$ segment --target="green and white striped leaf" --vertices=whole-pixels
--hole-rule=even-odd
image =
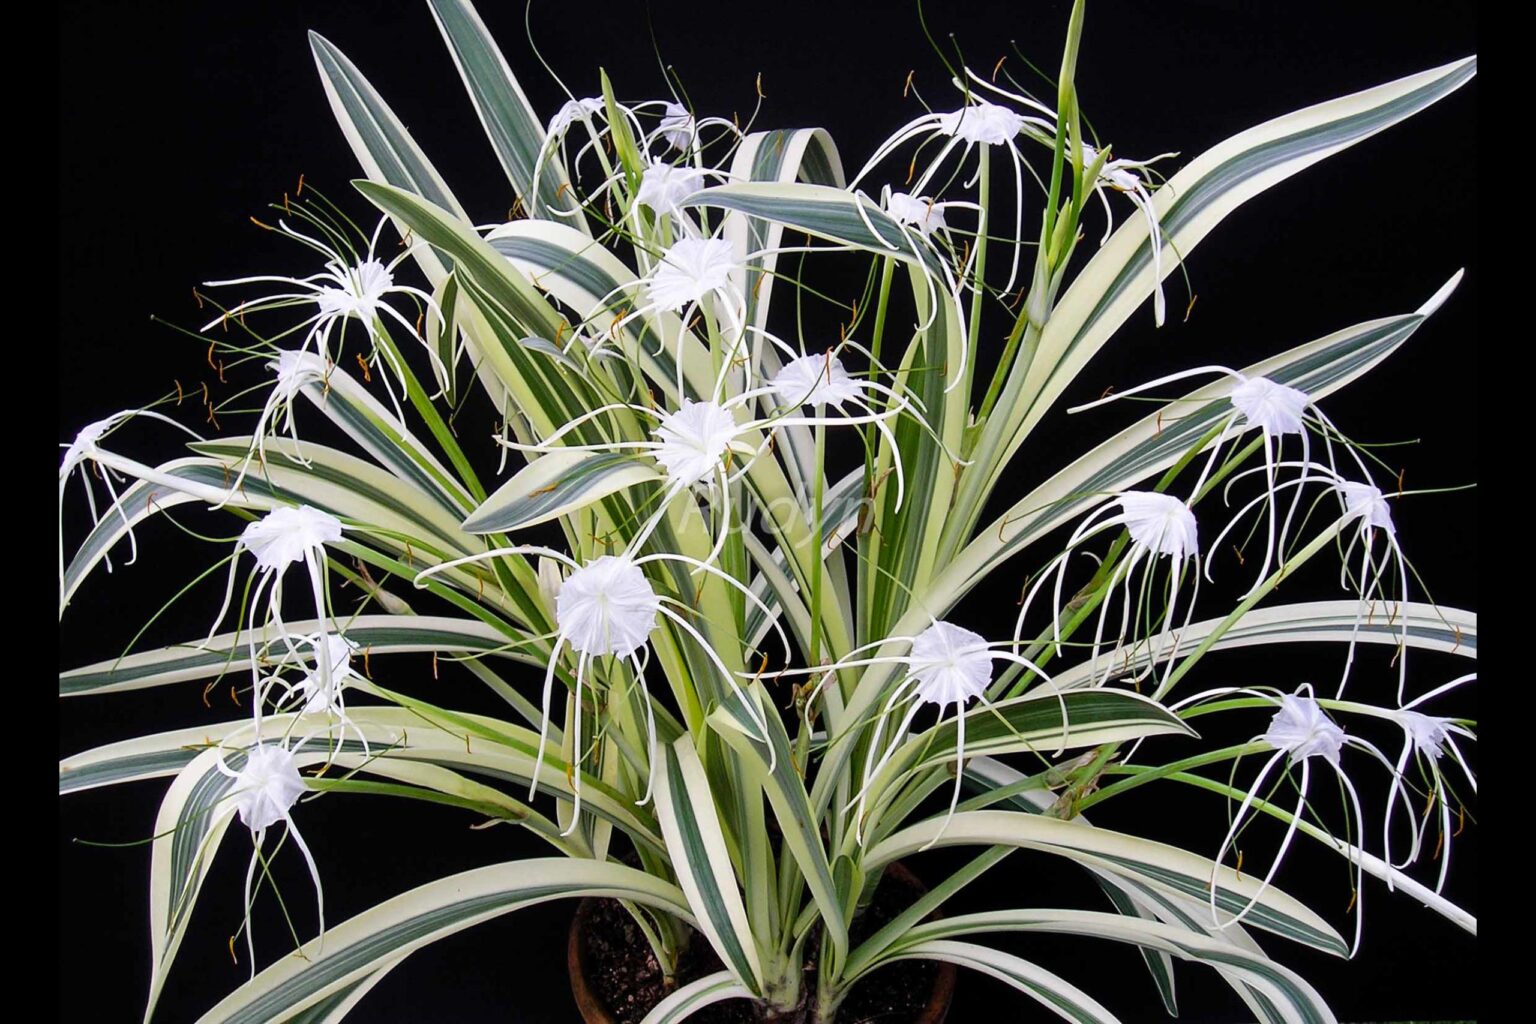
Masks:
[[[232,993],[201,1018],[199,1024],[263,1024],[285,1020],[429,944],[470,927],[520,909],[558,898],[603,897],[634,901],[691,922],[689,909],[679,889],[640,870],[612,863],[566,858],[531,858],[472,870],[437,880],[386,901],[328,930],[323,941],[306,943],[303,957],[291,954],[260,973],[255,980]]]
[[[948,270],[941,256],[929,245],[911,240],[913,232],[903,233],[901,226],[878,206],[841,188],[806,182],[735,182],[700,190],[682,202],[684,207],[709,207],[725,209],[801,231],[824,240],[909,263],[943,279]]]
[[[698,920],[699,927],[736,981],[755,994],[763,993],[763,973],[756,939],[752,933],[709,783],[690,738],[685,734],[671,744],[659,745],[655,796],[659,820],[679,883]]]
[[[347,520],[414,538],[421,547],[433,546],[455,555],[478,553],[484,545],[461,530],[457,516],[427,493],[376,465],[334,449],[308,442],[296,446],[290,438],[268,438],[265,443],[266,457],[264,466],[253,461],[242,485],[247,493],[254,491],[297,503],[307,503]],[[231,437],[195,443],[190,447],[202,454],[222,461],[232,483],[255,440],[248,437]],[[379,540],[403,551],[403,545],[379,535]]]
[[[1477,659],[1477,616],[1471,612],[1415,602],[1399,607],[1377,608],[1373,614],[1362,616],[1358,601],[1342,600],[1257,608],[1247,613],[1212,645],[1211,650],[1288,643],[1350,642],[1352,637],[1361,643],[1395,646],[1403,642],[1405,623],[1408,646]],[[1147,668],[1152,650],[1165,651],[1168,658],[1177,658],[1194,650],[1225,621],[1224,617],[1193,623],[1182,629],[1161,634],[1134,647],[1119,648],[1101,656],[1097,675],[1089,662],[1058,672],[1053,679],[1063,690],[1092,684],[1108,668],[1113,677],[1130,676]]]
[[[349,707],[346,735],[355,739],[359,729],[377,757],[415,760],[512,786],[513,792],[525,791],[532,781],[538,734],[485,716],[451,714],[414,701],[412,707]],[[60,794],[109,785],[177,775],[210,746],[249,736],[251,721],[247,718],[158,734],[101,746],[60,761]],[[666,850],[653,818],[630,797],[560,759],[557,735],[546,752],[538,779],[538,790],[566,804],[574,801],[573,779],[580,776],[583,808],[626,832],[638,843],[660,853]],[[321,716],[268,715],[263,724],[268,736],[307,731],[340,733],[339,722]]]
[[[1093,911],[1021,909],[962,915],[920,924],[892,947],[898,951],[886,960],[908,959],[936,946],[952,945],[951,938],[985,932],[1014,932],[1093,937],[1129,943],[1214,967],[1227,981],[1255,989],[1264,997],[1262,1003],[1279,1011],[1276,1019],[1287,1024],[1336,1024],[1336,1019],[1318,992],[1300,976],[1263,955],[1239,947],[1234,944],[1163,923]],[[1081,1019],[1063,1014],[1069,1020]]]
[[[433,16],[443,36],[495,153],[516,193],[525,200],[532,216],[547,217],[551,210],[569,214],[580,210],[569,190],[564,167],[546,151],[547,143],[543,123],[537,118],[506,61],[472,4],[464,0],[430,0]],[[540,174],[536,210],[529,200],[541,156],[544,164]],[[584,217],[568,217],[565,222],[585,226]]]
[[[1176,734],[1198,735],[1182,720],[1157,703],[1139,695],[1117,690],[1080,691],[1061,695],[1060,701],[1045,683],[1024,697],[973,708],[966,713],[964,757],[1025,752],[1052,754],[1060,750],[1082,748],[1137,739],[1144,736]],[[958,726],[953,717],[908,739],[893,755],[874,785],[878,791],[909,772],[951,763],[958,757]]]
[[[329,102],[343,133],[369,179],[408,190],[468,221],[467,215],[442,178],[415,143],[407,129],[350,60],[338,48],[316,32],[309,33],[309,41]],[[412,254],[434,288],[441,285],[451,267],[426,248],[416,248]],[[409,233],[397,218],[396,226],[403,238]]]
[[[201,496],[174,489],[162,480],[138,480],[121,492],[118,501],[108,508],[82,542],[66,567],[60,594],[59,613],[61,617],[75,593],[96,566],[104,561],[112,549],[135,527],[151,516],[166,509],[197,500]],[[185,466],[208,461],[184,459],[163,464],[156,469],[159,473],[174,475]]]
[[[1345,955],[1350,947],[1326,921],[1295,899],[1271,887],[1260,890],[1260,880],[1217,865],[1206,858],[1172,846],[1100,828],[1085,828],[1071,822],[1018,811],[982,810],[955,813],[946,823],[943,815],[916,824],[891,835],[868,852],[865,867],[871,870],[932,845],[1011,845],[1039,850],[1134,878],[1155,889],[1197,899],[1206,899],[1213,877],[1217,910],[1235,913],[1257,897],[1246,917],[1250,925],[1336,955]]]
[[[305,397],[391,474],[432,498],[451,515],[460,515],[473,506],[473,500],[463,486],[429,449],[382,404],[345,371],[332,366],[323,381],[310,382],[302,389]]]
[[[682,987],[661,1001],[641,1020],[640,1024],[677,1024],[708,1005],[734,998],[754,998],[752,992],[737,982],[729,971],[721,971],[700,978]]]
[[[582,508],[605,497],[641,484],[664,479],[653,460],[630,454],[577,451],[554,451],[538,457],[499,488],[464,521],[462,529],[471,535],[510,532],[550,521]]]
[[[60,697],[117,692],[202,679],[250,669],[249,646],[243,630],[135,654],[67,671],[60,674]],[[542,668],[545,663],[531,647],[509,647],[527,636],[509,636],[480,621],[441,616],[365,615],[342,620],[346,636],[360,646],[359,657],[408,653],[498,653]],[[290,634],[305,635],[329,631],[331,624],[317,620],[302,620],[287,623]],[[257,640],[258,658],[271,641]]]
[[[1223,915],[1220,926],[1211,920],[1207,903],[1155,890],[1132,878],[1094,866],[1084,865],[1121,914],[1172,925],[1235,945],[1260,957],[1266,956],[1243,925],[1231,923],[1231,915]],[[1019,784],[1024,778],[1023,774],[993,757],[968,758],[963,770],[966,788],[983,793]],[[1169,1014],[1177,1017],[1171,953],[1161,949],[1141,944],[1140,951]],[[1056,801],[1056,793],[1041,789],[1017,789],[1004,798],[1004,803],[1029,813],[1044,814]],[[1267,1012],[1245,984],[1228,976],[1234,990],[1266,1024],[1282,1019]],[[1092,827],[1086,816],[1078,813],[1071,821],[1082,827]]]
[[[1051,972],[1019,957],[977,944],[935,939],[904,947],[904,951],[889,958],[887,962],[908,959],[923,959],[945,961],[994,977],[1029,995],[1062,1019],[1079,1024],[1119,1024],[1119,1018],[1081,989]]]
[[[338,1024],[351,1012],[368,992],[405,958],[399,958],[383,966],[356,982],[342,988],[289,1018],[287,1024]]]

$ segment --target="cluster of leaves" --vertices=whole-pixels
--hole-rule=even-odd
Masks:
[[[712,946],[724,970],[679,987],[645,1019],[660,1024],[731,997],[829,1022],[854,983],[881,965],[913,957],[950,961],[1000,978],[1072,1021],[1115,1019],[1089,992],[975,936],[1016,931],[1103,937],[1139,946],[1170,1013],[1173,957],[1211,965],[1261,1021],[1333,1020],[1318,991],[1259,947],[1250,928],[1342,955],[1352,946],[1318,914],[1270,883],[1297,833],[1472,930],[1469,918],[1432,888],[1401,869],[1449,841],[1456,802],[1443,755],[1475,786],[1459,746],[1471,723],[1417,710],[1472,676],[1409,693],[1409,648],[1475,656],[1475,617],[1410,599],[1411,573],[1368,454],[1337,429],[1318,404],[1387,358],[1447,299],[1459,274],[1416,311],[1356,324],[1248,367],[1187,370],[1216,378],[1079,455],[988,522],[988,503],[1066,387],[1147,299],[1163,322],[1162,280],[1235,207],[1292,174],[1421,110],[1472,78],[1471,58],[1275,119],[1225,141],[1167,178],[1086,136],[1073,82],[1084,7],[1077,3],[1049,99],[960,69],[956,110],[926,113],[897,130],[850,182],[831,138],[819,129],[755,131],[668,100],[620,102],[610,84],[541,121],[466,0],[429,2],[520,207],[506,223],[477,227],[379,94],[335,45],[311,38],[324,89],[366,176],[356,187],[384,216],[370,233],[314,194],[286,199],[276,228],[325,257],[319,274],[218,283],[280,289],[226,308],[202,330],[233,366],[250,360],[276,371],[250,434],[194,440],[191,454],[151,467],[111,450],[111,433],[157,411],[134,409],[87,428],[65,450],[60,495],[81,466],[96,525],[68,562],[60,537],[61,606],[138,522],[183,503],[209,504],[247,522],[229,553],[225,603],[208,637],[64,673],[66,697],[249,675],[250,715],[219,725],[128,739],[62,761],[61,792],[156,777],[172,778],[154,831],[152,1011],[216,848],[237,814],[254,837],[245,906],[264,888],[270,829],[295,840],[321,893],[326,866],[305,846],[292,812],[304,793],[382,793],[443,803],[531,830],[559,856],[491,865],[426,884],[320,933],[209,1010],[207,1021],[337,1020],[415,948],[495,916],[552,898],[592,895],[623,899],[669,976],[695,935]],[[932,911],[1019,848],[1068,859],[1095,877],[1112,910],[1013,907],[926,921]],[[1206,788],[1238,805],[1219,851],[1187,849],[1088,824],[1083,811],[1168,780]],[[1338,692],[1179,688],[1197,662],[1222,649],[1294,642],[1345,651]],[[856,944],[849,929],[891,862],[940,844],[981,848],[893,922]],[[384,685],[391,654],[426,652],[464,665],[505,705],[505,718],[459,711]],[[867,281],[835,341],[802,327],[800,304],[821,300],[802,268],[835,251],[867,262]],[[1230,535],[1263,552],[1254,585],[1218,616],[1196,619],[1205,552]],[[946,618],[989,577],[1028,580],[1013,636],[994,642]],[[500,453],[526,463],[493,490],[479,478],[451,423],[472,398],[498,411]],[[1397,647],[1398,699],[1390,708],[1343,699],[1357,644]],[[1339,551],[1345,600],[1266,604],[1279,580],[1327,551]],[[1279,853],[1262,876],[1224,863],[1258,814],[1285,824]],[[1251,742],[1186,754],[1204,715],[1271,716]],[[1307,803],[1308,780],[1324,764],[1350,796],[1342,839]],[[1386,808],[1367,815],[1343,766],[1345,751],[1391,779]],[[1404,735],[1396,758],[1336,724],[1337,714],[1391,721]],[[313,408],[356,447],[353,453],[300,438],[295,407]],[[1134,209],[1078,261],[1094,199]],[[1011,203],[993,191],[992,164],[1006,155],[1014,171]],[[536,700],[505,669],[520,661],[544,682]],[[376,254],[387,223],[404,242],[388,263]],[[908,192],[859,186],[905,169]],[[1242,757],[1267,759],[1246,787],[1235,780]],[[362,604],[339,608],[337,580],[358,585]],[[851,471],[829,470],[829,446],[857,455]],[[1261,488],[1228,514],[1220,501],[1242,486]],[[1092,549],[1097,567],[1079,581],[1072,555]],[[307,582],[297,622],[282,587]],[[998,315],[1010,323],[1000,341],[982,329]],[[427,287],[399,283],[410,260]],[[796,316],[771,310],[788,291]],[[1198,770],[1231,764],[1226,782]]]

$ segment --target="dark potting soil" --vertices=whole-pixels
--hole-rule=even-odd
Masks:
[[[587,985],[620,1024],[636,1024],[671,991],[665,987],[660,967],[633,918],[617,900],[593,900],[584,935]],[[934,961],[910,960],[887,965],[871,973],[854,986],[837,1013],[837,1024],[915,1024],[931,995],[939,967]],[[904,880],[886,872],[867,908],[853,923],[849,937],[854,945],[873,934],[915,901],[919,893]],[[720,960],[702,936],[695,935],[679,959],[677,987],[722,969]],[[762,1024],[755,1005],[745,1000],[729,1000],[704,1008],[689,1019],[700,1024]],[[814,951],[805,977],[808,989],[815,991]],[[815,935],[806,941],[808,949],[817,949]]]

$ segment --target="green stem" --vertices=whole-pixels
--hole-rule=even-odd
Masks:
[[[1272,750],[1271,746],[1264,742],[1253,742],[1228,747],[1215,751],[1204,753],[1156,767],[1132,765],[1113,766],[1107,769],[1106,774],[1125,775],[1129,777],[1085,796],[1078,801],[1078,809],[1083,810],[1112,797],[1136,788],[1147,783],[1198,767]]]
[[[855,646],[868,642],[869,606],[874,574],[869,568],[875,555],[876,536],[868,523],[861,523],[857,535],[858,555],[856,569],[856,581],[858,597],[855,619]],[[895,265],[895,259],[884,257],[870,348],[872,358],[871,377],[875,374],[880,359]],[[874,425],[865,426],[865,448],[863,501],[872,503],[864,507],[864,514],[873,519],[872,500],[875,468],[878,462],[879,435]]]

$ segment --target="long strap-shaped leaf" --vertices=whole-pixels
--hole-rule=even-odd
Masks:
[[[720,971],[701,978],[682,987],[661,1001],[641,1020],[640,1024],[677,1024],[708,1005],[734,998],[753,998],[753,993],[737,982],[731,972]]]
[[[60,697],[117,692],[207,678],[249,669],[249,649],[244,631],[238,631],[144,652],[67,671],[60,674]],[[505,650],[505,655],[538,666],[545,664],[531,647],[508,647],[518,641],[482,622],[443,616],[366,615],[342,620],[347,636],[369,657],[390,654],[431,652],[448,653],[481,653]],[[288,630],[295,635],[313,634],[330,629],[330,624],[315,620],[288,622]]]
[[[1059,1017],[1075,1024],[1119,1024],[1120,1019],[1081,989],[1055,974],[1017,956],[977,944],[936,939],[911,945],[889,960],[920,959],[945,961],[992,976],[1031,996]]]
[[[558,898],[601,897],[629,900],[659,909],[688,921],[692,916],[682,893],[674,886],[634,868],[611,863],[565,858],[534,858],[505,863],[448,876],[388,900],[331,929],[325,934],[322,953],[317,942],[306,944],[307,960],[292,954],[260,973],[253,982],[234,991],[200,1019],[200,1024],[264,1024],[286,1020],[367,975],[435,941],[507,913]]]
[[[757,942],[752,933],[709,783],[690,738],[685,734],[669,745],[659,746],[655,795],[659,819],[679,882],[704,934],[736,981],[755,994],[762,994],[764,977]]]
[[[430,0],[433,14],[498,159],[518,196],[528,204],[541,156],[545,164],[540,175],[536,209],[529,209],[533,216],[548,216],[552,210],[570,214],[580,210],[569,189],[564,168],[546,150],[546,134],[501,52],[472,4],[465,0]],[[577,216],[564,219],[586,229],[585,218]]]
[[[1305,603],[1256,609],[1246,614],[1214,643],[1210,650],[1282,643],[1351,642],[1396,645],[1406,640],[1407,646],[1477,659],[1477,616],[1471,612],[1414,602],[1401,607],[1379,608],[1371,616],[1363,618],[1359,601],[1343,600]],[[1100,657],[1097,674],[1092,663],[1083,663],[1054,675],[1056,686],[1067,689],[1091,684],[1110,668],[1117,675],[1133,674],[1147,667],[1152,651],[1166,652],[1158,657],[1176,658],[1193,650],[1225,621],[1224,617],[1197,622],[1177,631],[1165,632],[1132,647],[1119,648]]]
[[[1300,902],[1272,887],[1261,890],[1260,881],[1176,847],[1101,828],[1083,828],[1071,822],[1018,811],[986,810],[955,813],[947,822],[942,815],[901,830],[876,845],[866,855],[866,868],[872,870],[931,845],[1011,845],[1040,850],[1135,877],[1156,888],[1198,898],[1205,896],[1214,876],[1216,908],[1234,913],[1256,899],[1246,918],[1251,925],[1336,955],[1346,954],[1349,946],[1328,923]]]
[[[339,49],[318,33],[310,32],[310,44],[330,105],[348,142],[368,178],[406,189],[468,221],[467,215],[442,178],[415,143],[407,129],[352,62]],[[412,253],[435,288],[444,282],[451,264],[445,264],[431,251],[420,247]],[[409,232],[396,220],[403,238]]]
[[[987,932],[1022,932],[1089,936],[1130,943],[1215,967],[1223,973],[1238,971],[1247,984],[1260,988],[1282,1012],[1284,1024],[1334,1024],[1335,1018],[1318,992],[1299,975],[1263,955],[1239,948],[1232,943],[1192,933],[1168,924],[1093,911],[1030,909],[988,912],[957,916],[919,925],[893,947],[897,954],[886,959],[902,959],[947,943],[952,937]]]
[[[1099,689],[1062,695],[1061,699],[1046,686],[1024,697],[974,708],[965,714],[965,757],[1026,752],[1048,752],[1120,742],[1153,735],[1197,735],[1193,729],[1158,703],[1123,690]],[[895,753],[871,786],[871,794],[878,793],[909,772],[954,762],[960,756],[958,726],[954,717],[910,737]]]

